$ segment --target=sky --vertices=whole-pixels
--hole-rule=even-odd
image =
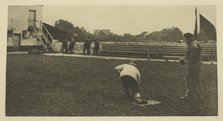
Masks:
[[[75,26],[84,27],[88,32],[89,30],[92,34],[95,29],[110,29],[112,33],[121,35],[125,33],[129,33],[135,35],[136,35],[144,31],[148,31],[149,33],[155,31],[159,31],[165,28],[177,27],[183,31],[183,33],[189,32],[193,32],[195,23],[195,7],[197,7],[199,13],[206,17],[211,23],[216,24],[216,10],[215,6],[186,6],[180,5],[176,6],[164,5],[153,5],[155,6],[147,5],[75,5],[70,6],[43,6],[43,21],[49,24],[54,25],[55,21],[62,19],[66,20],[70,22]]]

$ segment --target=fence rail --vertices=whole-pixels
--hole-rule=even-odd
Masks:
[[[101,47],[100,54],[106,56],[114,56],[133,57],[148,58],[148,59],[152,58],[163,59],[169,60],[167,59],[179,59],[179,58],[184,56],[187,49],[187,46],[182,44],[178,45],[144,45],[136,44],[138,45],[130,44],[104,44],[102,43]],[[217,56],[216,49],[216,44],[201,44],[202,48],[202,52],[201,54],[202,60],[209,61],[216,61]]]

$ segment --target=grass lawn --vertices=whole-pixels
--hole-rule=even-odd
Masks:
[[[204,65],[204,70],[202,76],[205,86],[205,95],[204,108],[202,112],[198,112],[191,114],[192,108],[188,108],[179,98],[182,94],[184,89],[183,84],[184,84],[183,79],[185,76],[186,66],[181,66],[177,63],[165,62],[147,62],[139,61],[139,69],[141,73],[142,84],[141,87],[144,97],[148,99],[154,99],[162,102],[160,105],[140,107],[132,104],[125,97],[122,85],[113,69],[117,65],[129,62],[125,60],[111,60],[88,58],[66,57],[52,57],[41,55],[7,55],[6,84],[6,115],[11,116],[161,116],[202,115],[218,115],[217,94],[217,65]]]

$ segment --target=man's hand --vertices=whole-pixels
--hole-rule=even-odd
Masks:
[[[116,69],[114,69],[114,72],[118,75],[120,75],[120,71]]]

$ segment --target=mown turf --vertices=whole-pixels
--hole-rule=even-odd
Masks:
[[[6,96],[6,115],[11,116],[75,116],[161,116],[198,115],[217,115],[217,65],[204,65],[204,69],[202,77],[205,85],[205,105],[202,111],[191,114],[194,109],[192,108],[188,108],[179,98],[183,92],[183,79],[185,76],[186,66],[181,66],[177,63],[157,62],[145,62],[139,61],[139,69],[141,73],[142,83],[141,87],[144,97],[148,99],[153,99],[161,101],[161,105],[141,107],[134,105],[125,98],[124,92],[121,83],[113,69],[117,65],[128,62],[125,60],[111,60],[88,58],[60,57],[52,57],[40,55],[7,55]]]

